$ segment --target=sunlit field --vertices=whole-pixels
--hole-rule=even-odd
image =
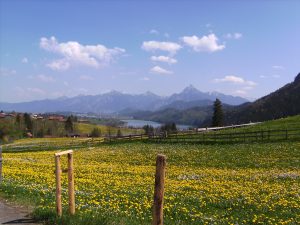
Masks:
[[[75,151],[74,156],[77,216],[73,220],[69,218],[65,224],[151,224],[151,208],[153,199],[155,164],[156,153],[164,153],[167,157],[167,176],[165,190],[164,219],[166,224],[300,224],[300,142],[278,142],[276,143],[221,145],[165,145],[137,143],[102,145],[98,147],[87,147]],[[52,217],[51,223],[59,223],[59,219],[53,217],[55,210],[55,196],[54,151],[42,151],[28,152],[4,153],[4,181],[1,187],[1,192],[5,195],[15,196],[36,205],[35,215],[39,218]],[[65,174],[63,180],[64,209],[67,210],[67,179]],[[64,169],[67,161],[63,161]]]

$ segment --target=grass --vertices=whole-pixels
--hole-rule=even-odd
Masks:
[[[84,147],[75,151],[75,169],[76,203],[77,214],[73,218],[67,215],[60,219],[55,216],[55,204],[54,195],[55,191],[54,162],[54,151],[45,151],[10,153],[4,153],[4,181],[0,188],[3,195],[26,199],[37,208],[33,214],[40,219],[47,219],[49,224],[143,224],[151,224],[151,210],[154,182],[155,158],[158,153],[166,154],[167,158],[167,175],[165,191],[164,219],[166,224],[300,224],[300,198],[299,194],[300,178],[300,142],[290,142],[242,144],[204,145],[182,144],[174,145],[166,144],[162,145],[141,143],[132,143],[105,145],[94,147]],[[64,209],[67,210],[66,176],[63,180]],[[65,158],[63,162],[64,168],[66,164]]]
[[[104,135],[108,135],[110,131],[111,135],[116,135],[119,129],[121,131],[122,135],[137,134],[141,134],[145,132],[141,129],[135,129],[123,127],[117,128],[119,127],[113,127],[102,125],[91,124],[85,123],[76,123],[76,125],[75,125],[79,132],[79,133],[86,134],[90,134],[94,128],[98,128],[101,130],[101,134]]]
[[[269,130],[274,130],[293,129],[300,129],[300,115],[296,115],[298,116],[292,116],[280,119],[267,121],[262,123],[251,126],[239,128],[228,129],[225,131],[238,131],[236,132],[245,131],[250,131]]]
[[[291,141],[300,139],[300,115],[281,119],[269,121],[263,123],[245,127],[235,128],[230,128],[214,131],[203,132],[181,133],[168,135],[168,138],[164,139],[160,139],[154,140],[160,143],[167,143],[194,142],[211,144],[214,143],[221,143],[254,142],[282,142],[283,140],[287,140]]]

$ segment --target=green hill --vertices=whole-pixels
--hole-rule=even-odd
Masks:
[[[263,121],[275,119],[282,118],[289,116],[300,114],[300,72],[296,77],[294,81],[286,85],[274,92],[270,94],[259,99],[252,103],[247,103],[237,107],[232,108],[232,109],[227,111],[225,115],[225,120],[226,124],[236,124],[252,122],[259,121]]]

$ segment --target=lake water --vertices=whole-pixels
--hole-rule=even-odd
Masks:
[[[126,123],[126,126],[130,127],[141,128],[146,125],[149,125],[155,128],[157,128],[161,126],[162,126],[162,124],[157,122],[151,121],[139,120],[135,120],[132,119],[128,120],[121,120]],[[183,130],[187,130],[189,127],[193,127],[189,125],[177,125],[176,123],[177,129]]]

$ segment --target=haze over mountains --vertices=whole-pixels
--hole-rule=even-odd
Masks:
[[[189,86],[179,93],[166,97],[159,96],[149,92],[137,95],[127,94],[115,91],[100,95],[90,96],[78,96],[70,98],[66,97],[52,100],[47,100],[19,103],[0,103],[0,110],[8,111],[29,112],[70,112],[85,113],[90,112],[100,114],[112,114],[131,117],[135,119],[150,120],[163,123],[174,122],[178,124],[184,124],[198,126],[210,126],[213,109],[213,102],[217,97],[222,101],[225,119],[225,124],[235,124],[269,120],[299,114],[300,112],[300,72],[292,82],[273,92],[253,102],[249,102],[245,99],[223,94],[217,92],[207,93],[202,92],[191,86]]]
[[[219,98],[223,103],[231,105],[238,105],[246,102],[249,100],[239,97],[237,97],[216,92],[201,92],[191,85],[182,90],[184,91],[165,97],[159,96],[150,92],[136,95],[123,93],[115,91],[99,95],[88,95],[86,96],[82,95],[70,98],[66,97],[50,100],[48,99],[36,101],[19,103],[0,103],[0,110],[11,111],[43,113],[48,112],[60,112],[64,111],[85,113],[89,112],[96,113],[103,113],[107,114],[112,113],[125,112],[141,110],[145,110],[154,111],[169,108],[181,109],[181,110],[197,106],[210,106],[216,98]]]
[[[225,121],[225,125],[262,121],[274,119],[300,114],[300,72],[294,80],[294,81],[271,93],[251,103],[249,102],[235,106],[227,104],[222,99]],[[213,110],[213,106],[207,102],[201,105],[201,102],[196,101],[186,102],[176,101],[160,110],[154,112],[148,111],[141,111],[131,112],[126,115],[131,116],[136,119],[140,119],[157,121],[163,123],[174,122],[180,124],[188,124],[196,126],[210,126]]]

